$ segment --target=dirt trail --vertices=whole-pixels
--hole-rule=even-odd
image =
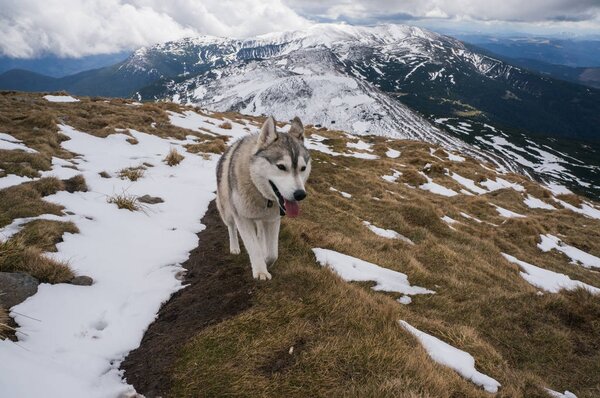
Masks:
[[[190,253],[190,258],[182,265],[188,270],[184,283],[188,286],[175,294],[161,309],[156,320],[146,332],[139,348],[131,352],[122,364],[127,381],[134,386],[139,393],[151,398],[167,395],[171,388],[171,373],[180,349],[200,330],[237,314],[249,307],[254,286],[246,255],[234,256],[229,254],[227,230],[221,221],[214,200],[202,221],[207,228],[199,234],[199,246]]]

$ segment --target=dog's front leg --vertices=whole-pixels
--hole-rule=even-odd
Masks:
[[[253,276],[256,279],[263,280],[267,280],[271,279],[271,275],[268,271],[265,261],[265,251],[262,242],[259,240],[257,224],[252,220],[244,218],[236,218],[236,224],[242,240],[250,258]]]
[[[264,238],[265,240],[266,257],[265,259],[267,266],[271,266],[277,260],[278,256],[278,241],[280,226],[280,217],[275,220],[271,221],[263,221],[263,228],[265,236]]]

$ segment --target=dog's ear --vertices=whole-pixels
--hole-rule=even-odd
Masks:
[[[265,121],[261,129],[257,142],[257,146],[260,150],[260,148],[265,148],[277,139],[277,134],[275,128],[275,121],[271,115]]]
[[[296,138],[300,140],[303,140],[304,136],[304,127],[299,117],[296,116],[292,121],[291,126],[289,132],[289,134]]]

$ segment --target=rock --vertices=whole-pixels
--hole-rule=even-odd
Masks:
[[[24,301],[29,297],[37,293],[39,282],[37,279],[28,274],[20,272],[16,272],[12,273],[8,272],[0,272],[0,304],[6,308],[10,308]]]
[[[93,284],[93,280],[91,277],[82,275],[83,276],[77,276],[71,279],[69,283],[74,285],[85,286],[89,286]]]
[[[151,196],[146,194],[138,198],[138,201],[143,203],[152,204],[163,203],[164,201],[162,198],[158,197]]]

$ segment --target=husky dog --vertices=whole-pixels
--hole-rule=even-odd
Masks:
[[[299,118],[294,118],[288,133],[277,132],[274,119],[270,116],[264,123],[259,134],[249,135],[237,141],[227,149],[220,159],[217,166],[217,206],[222,219],[228,229],[231,254],[240,254],[238,236],[239,232],[250,259],[253,277],[259,280],[268,280],[272,277],[266,268],[275,262],[278,256],[278,240],[281,216],[296,217],[299,213],[299,206],[298,202],[306,198],[305,184],[311,170],[310,154],[303,144],[304,128]]]

